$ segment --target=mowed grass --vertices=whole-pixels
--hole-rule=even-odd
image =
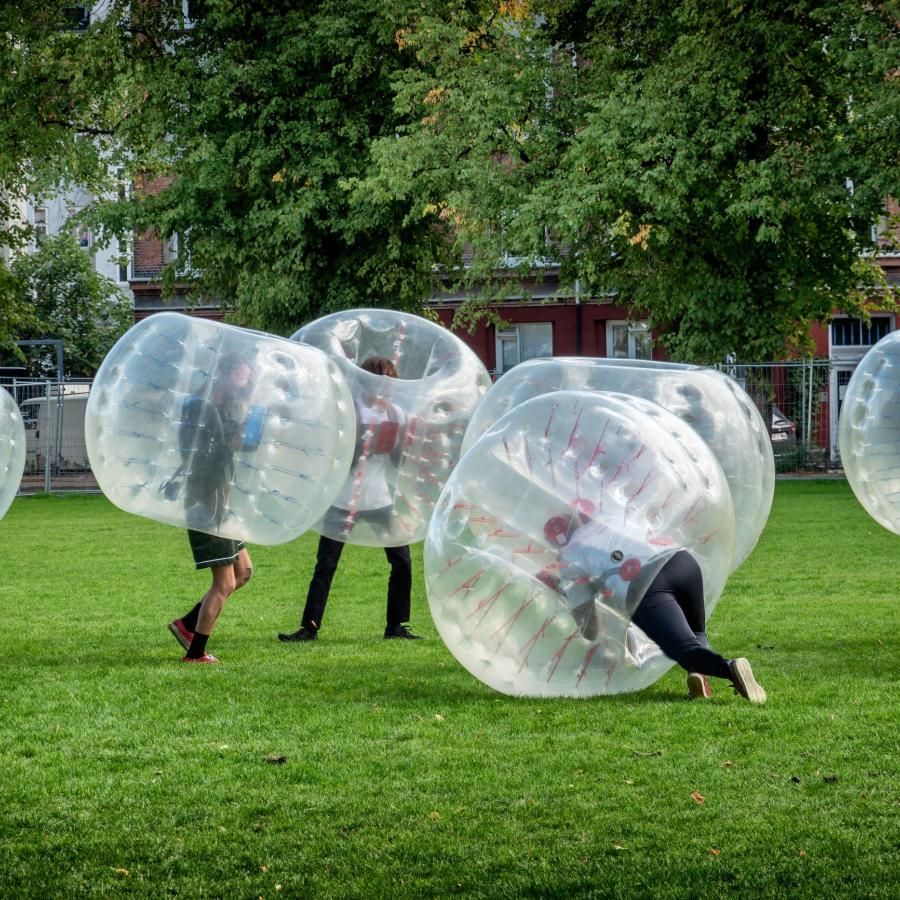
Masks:
[[[765,707],[750,706],[719,681],[711,702],[686,702],[683,676],[677,668],[644,693],[579,701],[513,699],[492,692],[457,665],[430,621],[421,572],[421,547],[414,548],[413,627],[428,638],[420,643],[382,640],[386,567],[382,551],[348,547],[317,644],[281,645],[275,633],[296,627],[313,561],[315,535],[278,547],[252,549],[257,574],[227,605],[209,646],[223,661],[218,667],[187,667],[165,625],[205,591],[207,575],[193,571],[184,533],[119,511],[100,496],[17,499],[0,526],[4,561],[0,603],[0,897],[180,896],[185,897],[896,897],[900,891],[897,584],[900,540],[867,517],[843,481],[779,482],[769,525],[753,555],[732,577],[709,626],[713,644],[727,655],[747,655],[771,699]]]

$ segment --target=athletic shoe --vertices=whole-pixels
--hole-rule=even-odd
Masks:
[[[417,640],[422,639],[420,635],[413,634],[406,624],[400,624],[395,626],[386,628],[384,634],[384,639],[398,639]]]
[[[313,641],[317,640],[317,631],[303,626],[298,631],[291,633],[278,633],[278,639],[283,642],[298,642]]]
[[[735,658],[728,663],[731,678],[735,691],[751,703],[762,704],[766,702],[766,695],[765,691],[754,678],[749,662],[744,658]]]
[[[689,673],[687,677],[687,684],[690,700],[701,699],[708,699],[713,695],[707,677],[699,673]]]
[[[214,664],[219,662],[219,659],[209,653],[205,653],[199,657],[194,657],[186,656],[182,658],[181,662],[186,663],[195,663]]]
[[[194,635],[185,625],[182,619],[179,618],[169,623],[168,628],[175,638],[184,649],[188,650]]]

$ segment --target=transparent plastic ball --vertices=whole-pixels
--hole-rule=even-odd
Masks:
[[[333,505],[315,527],[323,535],[347,543],[382,547],[407,545],[423,539],[440,492],[460,456],[462,440],[472,414],[491,384],[487,370],[472,350],[447,329],[417,316],[392,310],[366,309],[335,313],[312,322],[297,331],[291,339],[314,346],[329,354],[341,368],[355,401],[358,429],[351,473]],[[396,377],[361,368],[371,359],[387,361],[396,368]]]
[[[13,398],[4,388],[0,387],[0,519],[7,511],[18,490],[23,474],[25,462],[25,431],[22,416]]]
[[[466,452],[444,488],[429,528],[424,553],[427,594],[432,616],[446,645],[461,664],[484,683],[506,694],[533,696],[587,696],[640,690],[655,681],[673,664],[630,619],[651,582],[668,559],[681,549],[689,551],[702,568],[706,614],[713,611],[731,568],[734,539],[734,514],[726,477],[707,444],[676,416],[650,401],[617,393],[564,391],[529,399],[499,419]]]
[[[868,351],[854,372],[847,386],[840,413],[839,440],[841,459],[846,476],[859,502],[878,523],[900,535],[900,331],[895,331],[882,339]]]
[[[352,396],[337,366],[323,352],[277,337],[176,313],[156,313],[132,327],[113,347],[97,373],[86,409],[85,432],[90,464],[105,495],[121,509],[172,525],[261,544],[287,542],[310,528],[330,505],[349,472],[355,427]]]
[[[506,412],[529,398],[562,390],[596,390],[620,392],[651,400],[673,413],[696,430],[713,452],[723,469],[732,494],[736,520],[734,568],[738,567],[752,552],[768,519],[774,495],[775,471],[772,447],[764,421],[753,401],[734,379],[714,369],[656,361],[555,357],[525,361],[506,373],[495,383],[474,414],[464,439],[463,452],[494,422]]]

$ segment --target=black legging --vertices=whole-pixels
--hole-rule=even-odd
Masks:
[[[727,660],[710,649],[705,630],[705,616],[702,572],[698,563],[690,553],[681,549],[666,563],[654,579],[632,617],[632,621],[661,648],[664,654],[688,671],[726,679],[731,676]]]

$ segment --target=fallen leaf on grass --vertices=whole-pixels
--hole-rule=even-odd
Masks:
[[[630,779],[625,779],[624,782],[625,784],[632,785],[634,784],[634,781]]]
[[[272,764],[285,764],[288,758],[284,755],[273,754],[265,757],[265,762]]]
[[[693,791],[690,795],[691,799],[699,805],[703,805],[705,802],[705,797],[698,791]]]
[[[838,782],[838,775],[834,774],[824,775],[823,778],[824,783],[834,783]]]
[[[651,757],[662,756],[662,750],[655,750],[651,751],[644,752],[640,751],[633,751],[633,756],[640,758],[646,758]]]
[[[435,720],[440,721],[445,721],[445,717],[439,714],[435,714]]]
[[[718,856],[721,854],[721,850],[717,848],[709,848],[708,853],[714,856]]]
[[[429,812],[429,818],[433,821],[437,821],[441,819],[440,813],[436,811]]]
[[[724,760],[721,765],[725,768],[729,768],[734,766],[734,763],[730,760]]]
[[[623,851],[627,849],[625,845],[617,843],[613,843],[612,848],[617,851]]]
[[[807,854],[805,850],[801,848],[799,851],[798,855],[799,857],[803,857],[807,856]]]
[[[268,866],[264,864],[261,864],[259,868],[262,873],[267,873],[269,870]]]
[[[112,867],[112,871],[116,874],[125,877],[130,877],[130,870],[123,868],[118,868]]]

